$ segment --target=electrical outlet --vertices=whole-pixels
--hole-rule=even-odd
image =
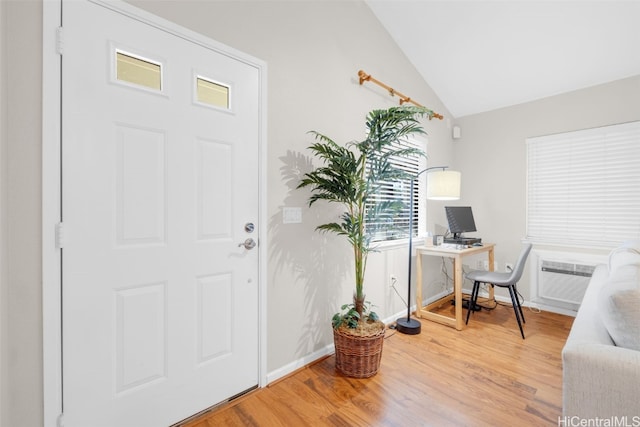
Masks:
[[[389,277],[389,286],[392,287],[397,283],[397,276],[395,274],[391,274]]]
[[[477,260],[477,262],[476,269],[480,270],[484,269],[484,264],[482,260]]]
[[[513,264],[511,263],[506,263],[505,266],[505,271],[508,272],[512,272],[513,270]]]
[[[489,269],[489,262],[487,261],[483,261],[483,269],[486,271],[490,270]]]

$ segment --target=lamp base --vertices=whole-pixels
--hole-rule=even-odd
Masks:
[[[396,330],[404,334],[413,335],[420,334],[421,330],[421,323],[414,319],[404,317],[397,319],[396,324]]]

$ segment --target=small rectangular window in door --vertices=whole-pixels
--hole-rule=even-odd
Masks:
[[[162,90],[162,69],[161,64],[148,60],[118,51],[116,51],[116,76],[118,80],[129,83],[160,91]]]
[[[196,79],[196,98],[198,102],[212,106],[227,109],[231,108],[229,100],[230,94],[230,87],[210,80],[205,79],[199,76]]]

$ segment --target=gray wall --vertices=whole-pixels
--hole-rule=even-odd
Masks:
[[[8,397],[6,384],[8,381],[7,374],[6,355],[7,349],[6,345],[8,334],[8,324],[7,317],[8,311],[6,286],[7,288],[6,261],[5,213],[6,203],[6,183],[7,181],[5,160],[6,156],[6,125],[6,110],[7,104],[6,99],[6,67],[7,59],[5,43],[6,39],[5,31],[1,29],[0,34],[0,426],[5,425],[4,419],[6,413],[3,409]],[[6,28],[5,17],[5,6],[0,2],[0,29]]]
[[[520,248],[520,239],[526,235],[526,138],[640,120],[640,75],[625,79],[516,106],[464,117],[457,120],[461,128],[462,138],[454,142],[456,163],[464,174],[462,189],[465,203],[472,204],[477,225],[484,239],[496,242],[496,258],[502,270],[505,262],[515,262]],[[529,276],[526,272],[518,288],[528,301],[530,290]],[[594,249],[593,254],[602,252]]]
[[[35,1],[2,1],[0,5],[2,24],[1,90],[3,106],[0,121],[0,178],[0,208],[2,257],[0,261],[0,361],[2,365],[0,383],[0,421],[2,426],[35,426],[41,424],[42,410],[42,327],[41,282],[41,94],[42,68],[42,3]]]

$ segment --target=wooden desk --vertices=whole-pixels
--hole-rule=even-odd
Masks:
[[[438,322],[453,327],[460,331],[463,327],[462,292],[463,281],[462,270],[462,258],[466,256],[478,254],[486,252],[488,256],[489,271],[493,271],[494,261],[494,243],[484,243],[483,246],[474,247],[463,249],[448,248],[440,246],[424,246],[416,247],[416,279],[417,284],[416,289],[417,305],[416,316],[422,318]],[[431,303],[426,306],[422,306],[422,287],[423,283],[422,276],[422,255],[453,258],[454,282],[454,292]],[[432,312],[434,308],[442,306],[446,302],[450,301],[455,298],[455,318]],[[493,287],[489,287],[489,299],[493,300],[494,294]]]

